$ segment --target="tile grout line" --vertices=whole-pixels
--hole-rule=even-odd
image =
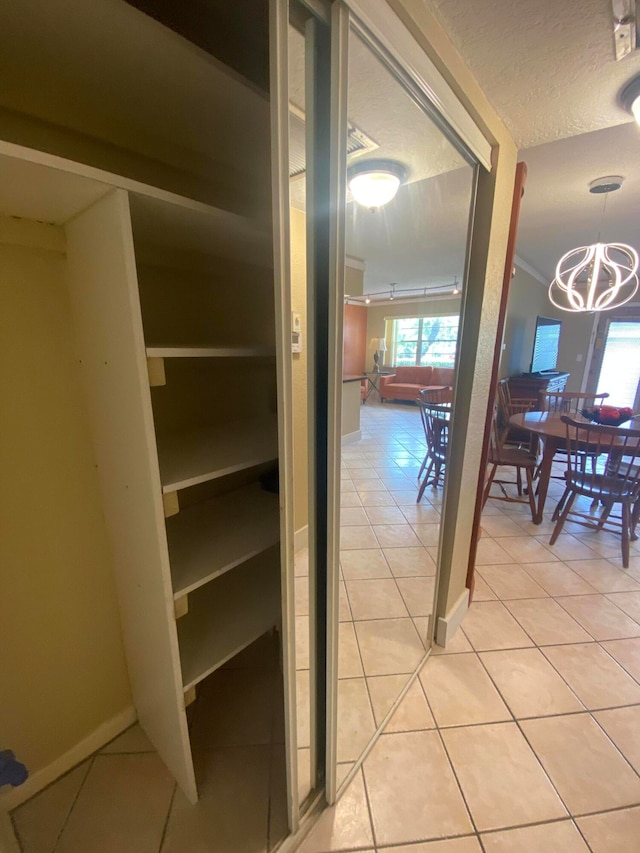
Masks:
[[[90,758],[88,767],[76,794],[69,808],[60,830],[52,848],[51,853],[55,853],[60,843],[62,836],[81,793],[85,785],[89,775],[94,765],[98,752],[95,752]]]
[[[536,644],[535,646],[572,694],[583,707],[583,711],[569,712],[563,714],[541,715],[530,717],[517,717],[497,684],[478,653],[479,660],[514,719],[527,743],[541,765],[542,763],[519,723],[520,720],[543,719],[551,719],[556,717],[571,716],[587,713],[616,750],[622,757],[636,775],[640,777],[640,773],[631,763],[627,757],[612,739],[594,716],[594,711],[607,710],[614,710],[621,707],[636,707],[639,703],[631,703],[621,706],[614,706],[609,709],[589,709],[574,690],[563,674],[547,656],[544,652],[544,648],[551,648],[556,646],[546,646],[540,647]],[[568,812],[573,817],[572,813],[567,806],[549,775],[546,774]],[[598,641],[594,640],[593,644],[601,648],[615,664],[619,665],[617,661],[604,649]],[[573,644],[557,644],[557,646],[570,645],[583,645],[580,643]],[[639,683],[631,676],[634,682]]]
[[[484,668],[506,706],[509,710],[518,729],[532,752],[569,816],[573,819],[574,815],[550,776],[522,727],[519,723],[521,719],[531,720],[536,719],[543,720],[561,717],[575,716],[587,714],[604,734],[615,749],[621,754],[625,761],[638,776],[640,775],[630,763],[627,758],[612,740],[583,702],[562,674],[547,657],[542,649],[536,645],[535,648],[543,654],[545,659],[559,676],[563,682],[584,708],[582,711],[570,712],[566,714],[554,714],[524,718],[519,718],[515,716],[507,700],[479,655],[478,656],[480,663]]]
[[[161,853],[165,841],[172,810],[174,802],[178,789],[177,783],[174,783],[172,793],[170,798],[164,823],[158,848],[158,853]]]

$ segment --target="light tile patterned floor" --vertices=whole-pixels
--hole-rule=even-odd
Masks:
[[[462,628],[446,650],[436,647],[389,724],[337,805],[325,813],[300,848],[300,853],[347,851],[398,853],[536,853],[547,850],[568,853],[639,853],[640,841],[640,546],[633,542],[630,569],[621,569],[619,536],[591,532],[570,522],[554,547],[549,546],[550,517],[562,486],[552,481],[543,525],[532,525],[527,506],[489,500],[483,516],[483,534],[478,552],[476,595]],[[349,595],[349,579],[373,578],[388,585],[390,572],[409,611],[409,599],[398,583],[400,577],[422,572],[423,552],[409,560],[412,548],[383,549],[384,562],[375,548],[345,552],[341,565]],[[432,535],[419,528],[438,519],[421,520],[422,510],[409,502],[406,487],[364,492],[354,485],[354,465],[364,464],[367,454],[345,449],[348,506],[368,508],[369,495],[376,495],[375,507],[398,508],[428,554],[435,558]],[[415,477],[416,445],[395,455],[411,477]],[[373,709],[380,691],[373,676],[364,669]],[[428,493],[427,513],[437,512],[438,503]],[[390,693],[401,684],[401,674],[396,682],[389,684]],[[404,524],[397,515],[385,524]],[[374,531],[380,519],[369,518]]]
[[[264,853],[272,848],[287,835],[282,685],[276,635],[267,634],[202,683],[196,701],[188,710],[200,800],[195,806],[188,803],[139,726],[135,725],[92,757],[13,812],[14,823],[23,853],[169,853],[240,853]]]
[[[478,556],[475,600],[462,628],[446,650],[436,648],[338,804],[326,812],[300,848],[301,853],[344,851],[400,853],[538,853],[546,850],[567,853],[639,853],[640,828],[640,548],[634,543],[630,569],[622,570],[617,536],[589,533],[569,523],[554,549],[549,546],[550,524],[532,525],[526,507],[489,501]],[[14,819],[25,853],[170,853],[258,853],[284,835],[283,766],[278,708],[267,702],[278,669],[270,664],[259,678],[245,677],[234,666],[224,673],[228,729],[224,719],[192,720],[204,795],[198,807],[186,804],[140,729],[136,726],[15,812]],[[364,444],[345,448],[343,508],[356,511],[343,516],[344,528],[361,528],[343,540],[355,546],[342,551],[340,696],[344,712],[338,780],[345,779],[366,739],[384,718],[423,650],[429,583],[435,575],[439,493],[429,489],[422,505],[415,506],[415,478],[423,449],[417,410],[407,407],[366,405]],[[297,663],[301,695],[308,694],[308,600],[304,554],[297,555]],[[302,702],[299,717],[301,756],[308,758],[308,722]],[[248,706],[263,714],[242,715]]]

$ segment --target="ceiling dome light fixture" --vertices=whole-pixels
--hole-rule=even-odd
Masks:
[[[640,74],[631,79],[621,91],[619,97],[620,102],[625,109],[632,114],[636,121],[640,126]]]
[[[633,247],[619,243],[601,243],[599,233],[597,243],[576,248],[563,255],[557,264],[555,277],[549,287],[549,300],[559,309],[572,312],[591,312],[615,309],[630,301],[638,291],[639,281],[637,273],[639,264],[638,253]],[[623,178],[619,176],[609,176],[597,179],[589,185],[589,192],[596,194],[604,194],[602,221],[605,213],[608,194],[620,188]]]
[[[349,189],[357,202],[373,211],[390,202],[395,196],[401,184],[405,182],[407,175],[407,170],[403,165],[393,160],[379,159],[371,159],[358,162],[350,166],[347,171],[347,180]]]

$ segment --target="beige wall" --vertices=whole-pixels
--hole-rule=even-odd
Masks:
[[[294,526],[296,531],[305,527],[308,523],[308,455],[307,392],[307,359],[308,347],[306,273],[306,217],[304,212],[291,207],[290,212],[291,246],[291,273],[292,311],[301,313],[302,331],[302,353],[292,355],[293,418],[294,446],[293,450],[294,470]]]
[[[580,391],[585,389],[591,340],[595,335],[599,315],[587,314],[567,314],[563,312],[556,312],[556,316],[561,315],[563,325],[560,340],[558,363],[558,369],[570,373],[566,388],[567,391]]]
[[[506,377],[529,371],[537,316],[555,316],[547,296],[547,288],[528,273],[516,267],[516,273],[511,282],[505,327],[504,342],[505,348],[502,353],[500,368],[500,377]]]
[[[349,265],[348,259],[345,269],[344,293],[353,296],[362,295],[364,291],[364,273],[362,269]]]
[[[508,303],[503,352],[500,368],[500,377],[506,377],[529,371],[537,316],[554,317],[562,320],[562,328],[557,369],[570,374],[566,390],[581,391],[583,384],[591,340],[597,320],[596,315],[567,313],[554,308],[548,298],[548,288],[523,270],[516,268],[516,274],[512,280]]]
[[[12,748],[32,773],[45,767],[104,723],[131,705],[105,524],[103,518],[88,423],[74,350],[70,308],[65,281],[65,261],[63,253],[6,244],[0,245],[0,392],[3,405],[0,426],[0,468],[3,477],[0,492],[0,586],[3,604],[0,622],[0,728],[2,747]]]

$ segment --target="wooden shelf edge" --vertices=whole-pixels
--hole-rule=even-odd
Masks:
[[[247,636],[246,640],[229,650],[228,654],[224,657],[218,660],[208,668],[204,670],[182,686],[185,694],[196,687],[201,682],[220,668],[226,663],[254,642],[272,626],[271,624],[266,624],[260,626],[252,633]]]
[[[218,669],[280,621],[280,570],[279,549],[275,547],[245,565],[235,573],[227,573],[208,588],[190,599],[189,613],[178,624],[183,689],[187,691]]]
[[[275,357],[275,351],[273,347],[261,346],[239,347],[189,347],[155,346],[146,348],[147,358],[241,358],[264,357]]]
[[[276,460],[278,455],[277,444],[277,421],[275,416],[258,421],[246,421],[232,422],[189,433],[174,434],[163,439],[159,437],[157,443],[163,494],[183,489]]]
[[[202,474],[163,484],[162,489],[162,494],[178,491],[235,473],[277,460],[277,450],[272,453],[254,457],[235,465],[222,468],[217,468]]]
[[[244,554],[233,561],[184,587],[174,589],[174,601],[190,594],[223,575],[265,552],[280,540],[277,538],[272,542]]]

